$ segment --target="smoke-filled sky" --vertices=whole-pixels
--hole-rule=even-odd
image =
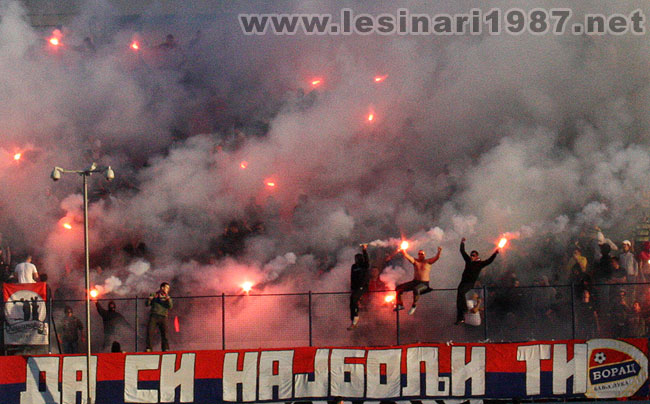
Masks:
[[[32,29],[19,2],[0,1],[0,232],[16,254],[31,253],[54,285],[66,283],[80,287],[83,255],[81,178],[68,174],[55,184],[48,176],[54,166],[80,170],[93,162],[114,167],[116,179],[108,184],[100,175],[91,177],[90,218],[93,280],[115,296],[130,296],[155,290],[161,281],[172,281],[172,294],[237,294],[244,279],[263,285],[256,292],[343,291],[349,289],[349,269],[359,243],[375,241],[369,249],[373,258],[396,249],[402,236],[431,255],[442,245],[442,258],[433,266],[432,285],[443,288],[456,287],[463,264],[457,249],[461,237],[467,237],[469,246],[488,256],[500,235],[508,231],[520,238],[510,246],[535,256],[564,253],[568,241],[597,224],[615,242],[632,237],[634,225],[648,208],[650,156],[650,42],[647,35],[435,35],[245,36],[236,21],[238,13],[340,13],[340,1],[216,2],[213,12],[201,1],[200,16],[192,13],[193,2],[179,2],[176,17],[160,18],[155,5],[133,23],[117,17],[109,2],[90,2],[69,25],[60,27],[61,46],[54,48],[46,42],[53,30]],[[396,13],[399,7],[426,14],[469,12],[469,8],[566,7],[566,2],[422,1],[394,2],[354,1],[354,13]],[[640,8],[650,16],[646,0],[571,2],[575,19],[587,12],[626,14]],[[223,255],[224,230],[232,221],[258,228],[237,240],[236,253]],[[395,260],[382,276],[390,285],[410,279],[412,271],[405,261]],[[179,46],[171,51],[156,47],[172,32]],[[517,268],[521,279],[532,281],[538,272],[532,267]],[[92,37],[97,51],[89,52],[82,44],[84,37]],[[134,39],[141,45],[138,53],[128,48]],[[382,83],[372,82],[376,75],[388,75]],[[317,88],[310,84],[316,77],[323,81]]]

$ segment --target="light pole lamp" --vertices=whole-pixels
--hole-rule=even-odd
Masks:
[[[85,266],[85,289],[86,311],[86,341],[87,347],[86,361],[87,367],[86,371],[87,387],[87,404],[92,404],[90,376],[91,348],[90,313],[90,287],[89,272],[90,268],[89,257],[88,218],[88,177],[95,173],[103,173],[108,181],[114,180],[115,173],[110,166],[99,166],[93,162],[88,168],[81,170],[68,170],[55,166],[51,174],[52,181],[58,181],[63,174],[74,173],[83,177],[83,202],[84,224],[84,244]]]

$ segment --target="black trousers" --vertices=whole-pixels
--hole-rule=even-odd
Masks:
[[[429,287],[429,281],[420,281],[415,279],[408,282],[400,284],[396,288],[396,305],[403,305],[402,299],[401,295],[407,291],[413,291],[413,305],[416,304],[421,294],[427,293],[432,290]]]
[[[146,344],[146,348],[150,350],[152,349],[152,337],[157,327],[159,331],[161,339],[161,345],[162,351],[169,351],[169,345],[167,337],[167,317],[155,314],[151,314],[149,320],[147,328]]]
[[[474,283],[465,282],[465,283],[461,282],[458,287],[457,292],[457,315],[456,320],[460,321],[464,320],[464,315],[467,310],[466,293],[474,287]]]
[[[350,298],[350,319],[352,320],[358,315],[359,311],[359,302],[366,290],[366,286],[361,286],[363,287],[353,289]]]

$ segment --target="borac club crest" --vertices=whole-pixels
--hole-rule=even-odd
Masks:
[[[46,296],[46,283],[34,283],[32,284],[4,284],[3,290],[4,306],[4,314],[5,318],[4,327],[5,344],[10,345],[48,345],[48,330]]]
[[[611,398],[632,396],[640,389],[647,378],[647,357],[637,348],[623,341],[603,339],[588,340],[589,355],[588,368],[588,388],[585,396],[592,398]]]

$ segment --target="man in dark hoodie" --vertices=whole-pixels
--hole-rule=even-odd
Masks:
[[[102,317],[104,330],[104,335],[103,350],[105,351],[118,339],[119,327],[126,327],[131,328],[131,327],[123,316],[116,311],[116,304],[112,299],[108,303],[108,310],[104,309],[99,301],[96,301],[96,307],[99,314]]]
[[[167,319],[169,310],[173,307],[172,299],[169,295],[170,286],[167,282],[163,282],[157,292],[151,294],[145,302],[146,306],[151,307],[150,317],[148,323],[146,341],[146,351],[152,351],[152,337],[157,327],[159,329],[161,338],[161,347],[163,352],[169,350],[169,346],[167,336]]]
[[[466,239],[462,238],[460,245],[460,252],[465,262],[465,266],[460,283],[457,290],[457,315],[455,324],[458,325],[464,323],[464,315],[467,310],[466,298],[465,296],[467,292],[473,288],[477,280],[482,269],[492,263],[499,252],[498,247],[487,260],[483,261],[479,258],[479,253],[475,250],[471,251],[470,255],[468,256],[465,250],[465,243]]]
[[[369,278],[369,259],[367,251],[367,244],[362,244],[362,254],[355,254],[355,262],[351,268],[351,284],[350,307],[350,316],[352,323],[348,328],[348,330],[354,329],[357,325],[359,318],[359,301],[368,288]]]

